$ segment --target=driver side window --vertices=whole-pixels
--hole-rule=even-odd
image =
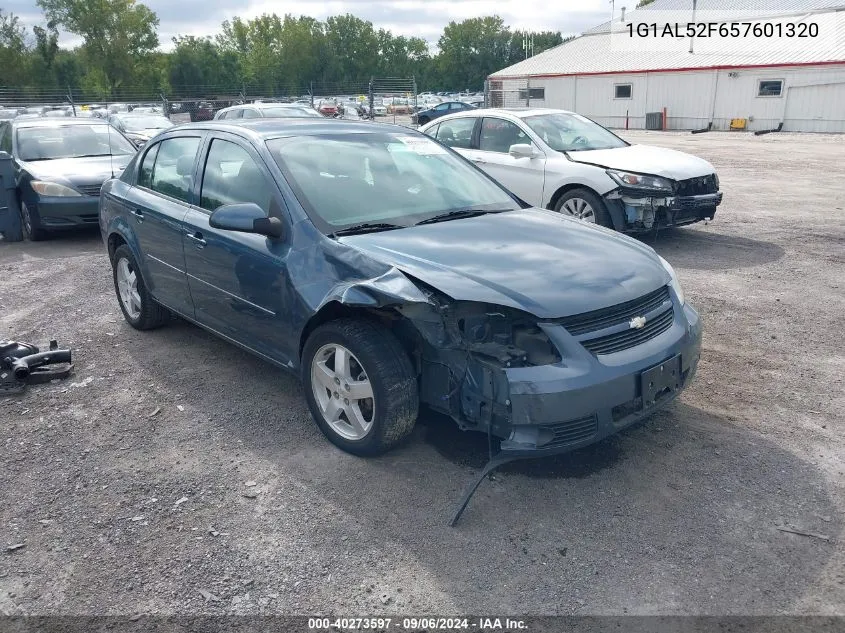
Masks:
[[[269,213],[272,194],[268,179],[248,152],[237,144],[221,139],[214,139],[207,157],[202,183],[201,198],[201,206],[208,211],[213,211],[222,205],[247,202],[253,202],[263,209],[265,214]]]
[[[512,145],[516,144],[531,143],[530,139],[527,134],[516,125],[511,122],[502,119],[485,117],[482,122],[479,146],[479,150],[503,153],[508,153]]]

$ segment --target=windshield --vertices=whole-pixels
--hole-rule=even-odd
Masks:
[[[525,117],[523,120],[551,149],[562,152],[584,150],[609,149],[627,146],[627,143],[606,129],[581,115],[564,113],[552,113]]]
[[[30,127],[20,128],[17,133],[19,159],[25,161],[46,160],[90,156],[124,155],[134,154],[137,150],[125,137],[108,125],[85,124],[48,127]]]
[[[261,110],[264,117],[274,118],[295,118],[320,117],[320,115],[315,111],[309,109],[297,107],[283,107],[276,107],[264,108]]]
[[[327,233],[366,223],[386,223],[407,226],[452,210],[471,209],[498,211],[518,208],[518,203],[496,183],[435,141],[421,135],[392,132],[375,132],[358,134],[300,136],[269,140],[266,145],[316,226]]]
[[[140,131],[150,129],[166,129],[173,126],[172,122],[164,116],[134,116],[130,117],[121,117],[118,119],[127,131]]]

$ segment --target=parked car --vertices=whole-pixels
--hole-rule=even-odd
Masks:
[[[7,121],[11,120],[15,118],[20,114],[20,110],[16,108],[0,108],[0,122]]]
[[[191,121],[206,121],[214,119],[216,112],[214,104],[209,101],[201,101],[196,103],[190,111]]]
[[[117,130],[106,122],[93,119],[59,118],[44,118],[37,115],[31,119],[15,119],[0,125],[0,150],[9,152],[13,158],[24,236],[33,241],[44,239],[51,231],[87,225],[96,225],[100,188],[106,179],[119,174],[136,150],[135,146]]]
[[[338,105],[336,100],[332,99],[322,99],[315,103],[315,105],[317,112],[325,117],[332,117],[338,114]]]
[[[268,103],[235,105],[221,110],[215,115],[215,120],[249,119],[254,118],[322,118],[313,108],[292,104]]]
[[[411,116],[411,121],[413,124],[424,125],[435,119],[451,113],[462,112],[475,108],[469,104],[456,101],[451,101],[438,104],[426,109],[419,111]]]
[[[469,159],[528,203],[624,232],[649,231],[656,227],[681,226],[713,218],[722,199],[718,177],[713,166],[703,159],[678,151],[652,146],[631,144],[586,117],[568,111],[545,109],[508,110],[498,109],[475,109],[461,114],[448,115],[419,129]]]
[[[545,210],[531,208],[456,153],[412,129],[355,122],[278,120],[259,122],[187,124],[162,133],[135,157],[120,177],[104,184],[99,224],[112,266],[117,301],[129,325],[142,331],[160,326],[174,313],[301,377],[308,405],[320,429],[335,445],[357,455],[373,455],[391,448],[410,433],[421,403],[452,417],[461,428],[490,434],[506,454],[526,456],[563,452],[598,441],[670,402],[692,380],[699,358],[701,327],[698,315],[685,299],[671,266],[640,241]]]
[[[119,130],[137,146],[141,146],[154,136],[163,130],[168,129],[174,125],[168,118],[160,115],[140,113],[136,115],[137,109],[132,112],[127,114],[117,114],[109,116],[109,121],[113,126]]]

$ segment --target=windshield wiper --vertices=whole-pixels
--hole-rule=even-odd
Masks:
[[[329,234],[330,237],[336,237],[361,233],[383,231],[403,228],[407,228],[406,226],[387,223],[362,223],[335,231]]]
[[[113,154],[107,153],[101,153],[97,154],[94,154],[76,155],[69,158],[77,158],[98,157],[113,156]]]
[[[469,218],[491,213],[497,213],[505,211],[512,211],[513,209],[492,210],[476,208],[469,208],[465,209],[458,209],[445,212],[426,219],[416,223],[416,225],[422,225],[457,219]]]

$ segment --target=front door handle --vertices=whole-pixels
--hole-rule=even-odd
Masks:
[[[483,159],[478,157],[472,157],[471,160],[476,163],[483,164],[487,162]]]
[[[207,243],[203,237],[202,233],[198,232],[191,233],[187,233],[186,236],[194,242],[197,248],[203,248]]]

